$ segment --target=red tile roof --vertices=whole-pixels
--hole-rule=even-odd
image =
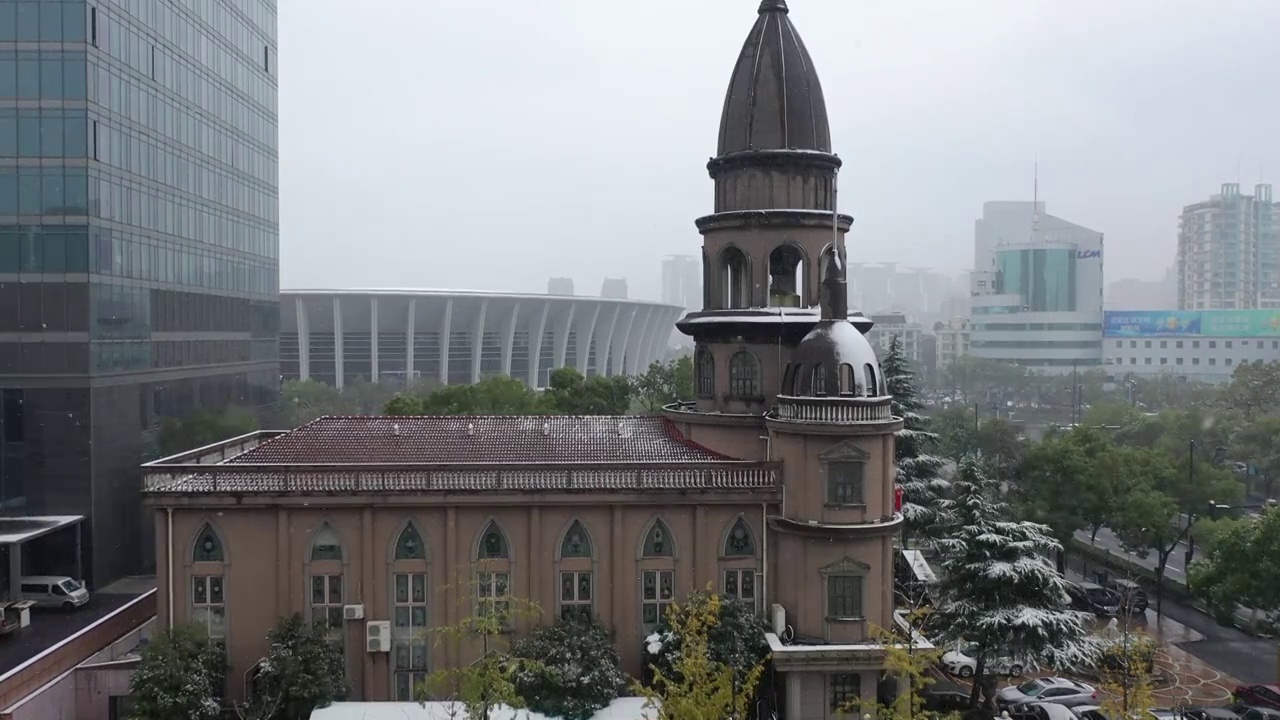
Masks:
[[[480,465],[662,464],[703,463],[735,460],[686,439],[668,419],[652,416],[326,416],[270,440],[227,461],[239,465],[311,465],[334,464],[365,465]]]

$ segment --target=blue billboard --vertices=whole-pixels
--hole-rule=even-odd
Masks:
[[[1124,311],[1104,313],[1104,321],[1103,328],[1105,337],[1143,337],[1200,335],[1202,315],[1201,311],[1186,311],[1170,310],[1168,311]]]

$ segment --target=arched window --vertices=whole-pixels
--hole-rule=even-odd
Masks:
[[[566,532],[561,544],[561,558],[589,558],[593,555],[590,537],[580,521],[575,520]]]
[[[192,561],[197,562],[224,562],[225,558],[221,539],[207,522],[201,529],[197,536],[193,550]]]
[[[641,619],[643,630],[646,634],[657,627],[674,601],[675,571],[674,557],[675,551],[672,535],[663,521],[656,517],[645,533],[640,555],[641,577],[640,587]]]
[[[413,523],[407,523],[397,538],[394,555],[394,560],[421,560],[426,558],[425,547],[420,535]]]
[[[476,554],[479,565],[476,577],[477,599],[477,613],[495,615],[504,626],[509,626],[510,618],[510,601],[511,571],[510,550],[508,540],[496,521],[490,521],[485,527],[478,540]]]
[[[312,538],[308,566],[310,589],[309,615],[311,623],[326,628],[329,641],[340,648],[345,648],[343,609],[345,602],[344,561],[344,549],[340,538],[332,526],[325,521],[317,530]]]
[[[733,353],[730,359],[729,368],[730,394],[734,397],[742,399],[749,399],[761,397],[760,367],[757,358],[752,354],[744,350]]]
[[[724,309],[743,308],[749,306],[749,290],[751,285],[749,275],[749,264],[744,253],[735,247],[728,247],[721,254],[721,271]]]
[[[702,296],[703,308],[711,308],[711,299],[712,295],[711,282],[710,263],[705,248],[701,252],[703,285],[702,292]]]
[[[205,523],[198,531],[191,547],[190,563],[187,567],[190,577],[191,588],[190,605],[190,621],[204,629],[210,639],[215,642],[224,642],[227,635],[225,590],[226,554],[222,539],[209,523]]]
[[[425,540],[414,521],[406,521],[395,538],[391,551],[391,583],[390,610],[392,622],[393,659],[392,686],[393,696],[396,701],[411,702],[414,698],[413,689],[425,681],[429,668],[429,617],[428,554]]]
[[[722,578],[721,594],[727,598],[736,598],[749,603],[754,609],[758,609],[759,595],[756,582],[758,562],[753,534],[744,517],[740,515],[731,525],[724,537],[721,562]]]
[[[477,556],[481,559],[508,559],[510,554],[505,536],[495,522],[490,522],[480,539]]]
[[[558,562],[559,602],[559,611],[561,619],[578,618],[590,618],[593,613],[593,548],[590,535],[585,526],[578,520],[573,520],[565,532],[561,542]]]
[[[769,255],[769,291],[768,304],[772,307],[803,307],[807,306],[804,296],[804,259],[800,250],[793,244],[784,244],[774,249]]]
[[[321,561],[343,561],[343,550],[341,542],[336,533],[329,524],[325,522],[313,537],[310,556],[312,562]]]
[[[827,395],[827,375],[825,365],[820,363],[814,366],[812,370],[812,383],[811,394],[815,396],[823,395]]]
[[[857,389],[852,365],[843,362],[839,367],[839,391],[841,395],[855,395]]]
[[[868,397],[877,397],[880,395],[879,388],[877,384],[877,374],[872,364],[864,364],[864,371],[866,379],[866,392]]]
[[[715,384],[714,377],[714,360],[708,348],[702,347],[697,350],[696,372],[696,389],[698,397],[713,397]]]

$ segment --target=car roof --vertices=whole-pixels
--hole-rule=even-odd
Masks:
[[[67,576],[22,576],[19,582],[28,583],[42,583],[58,583],[65,580],[70,580],[71,578]]]

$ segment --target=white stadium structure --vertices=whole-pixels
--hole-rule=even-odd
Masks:
[[[281,290],[280,365],[284,380],[312,379],[340,387],[358,380],[385,382],[427,381],[442,384],[468,384],[493,375],[509,375],[536,387],[545,387],[551,370],[569,365],[586,374],[635,374],[665,356],[675,322],[684,314],[685,308],[646,301],[570,296],[469,291],[397,289],[316,290]],[[537,351],[532,353],[533,338],[539,339]]]

